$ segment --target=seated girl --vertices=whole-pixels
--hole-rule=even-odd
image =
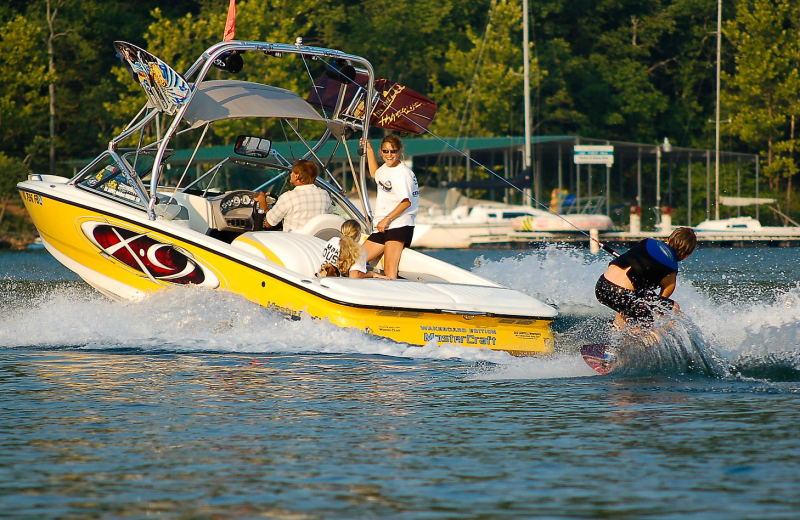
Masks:
[[[353,278],[378,278],[387,279],[387,277],[377,273],[367,271],[366,256],[364,251],[358,243],[361,236],[361,225],[355,220],[346,220],[341,227],[342,237],[332,237],[327,243],[323,251],[323,261],[317,276],[321,277],[332,276],[345,276]]]

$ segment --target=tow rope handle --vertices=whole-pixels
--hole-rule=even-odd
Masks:
[[[602,249],[616,258],[620,257],[620,254],[615,250],[609,246],[605,244],[598,241],[598,243]]]

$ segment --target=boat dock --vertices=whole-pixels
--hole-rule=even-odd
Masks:
[[[489,235],[473,237],[472,248],[495,248],[522,249],[554,243],[562,243],[577,246],[589,246],[589,239],[586,235],[578,233],[514,232],[507,235]],[[699,247],[795,247],[800,246],[800,231],[791,233],[760,233],[756,236],[752,233],[722,232],[697,232]],[[664,239],[669,235],[658,232],[643,232],[639,233],[619,232],[608,232],[599,234],[598,240],[611,246],[629,247],[633,243],[648,238]]]

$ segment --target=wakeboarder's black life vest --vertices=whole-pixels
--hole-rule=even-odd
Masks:
[[[678,272],[678,264],[674,250],[664,242],[652,239],[646,239],[639,242],[627,252],[609,263],[624,269],[631,266],[627,274],[636,292],[652,290],[659,287],[661,280],[669,274]]]

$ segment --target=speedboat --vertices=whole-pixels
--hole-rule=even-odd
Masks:
[[[536,299],[409,248],[404,251],[399,268],[401,280],[316,278],[326,240],[337,235],[345,219],[357,219],[365,231],[374,228],[365,179],[366,157],[351,153],[353,135],[368,135],[371,127],[417,133],[424,132],[436,111],[433,102],[405,87],[376,77],[368,60],[336,50],[307,46],[300,39],[294,44],[242,41],[221,42],[207,49],[183,75],[149,52],[123,41],[113,44],[126,69],[145,92],[148,101],[125,129],[111,139],[107,148],[72,178],[33,173],[17,187],[46,248],[56,259],[106,296],[121,300],[145,300],[150,293],[188,285],[235,293],[293,319],[307,316],[413,345],[452,344],[506,351],[518,355],[548,354],[554,350],[551,324],[558,312]],[[255,202],[256,192],[283,193],[292,164],[288,156],[314,161],[322,167],[316,185],[330,193],[334,213],[316,216],[302,228],[288,232],[263,228],[263,209]],[[310,81],[308,99],[290,90],[254,82],[231,79],[212,79],[212,66],[224,71],[213,76],[234,74],[255,60],[291,60],[303,70],[323,68],[320,78]],[[360,204],[352,204],[329,169],[331,156],[341,146],[347,153],[349,172],[360,195]],[[223,158],[211,164],[202,159],[204,139],[210,135],[235,137],[237,128],[243,129]],[[196,142],[190,160],[181,166],[169,163],[178,135],[182,143]],[[289,153],[265,137],[267,130],[297,136]],[[373,262],[369,269],[382,272],[382,264]]]

